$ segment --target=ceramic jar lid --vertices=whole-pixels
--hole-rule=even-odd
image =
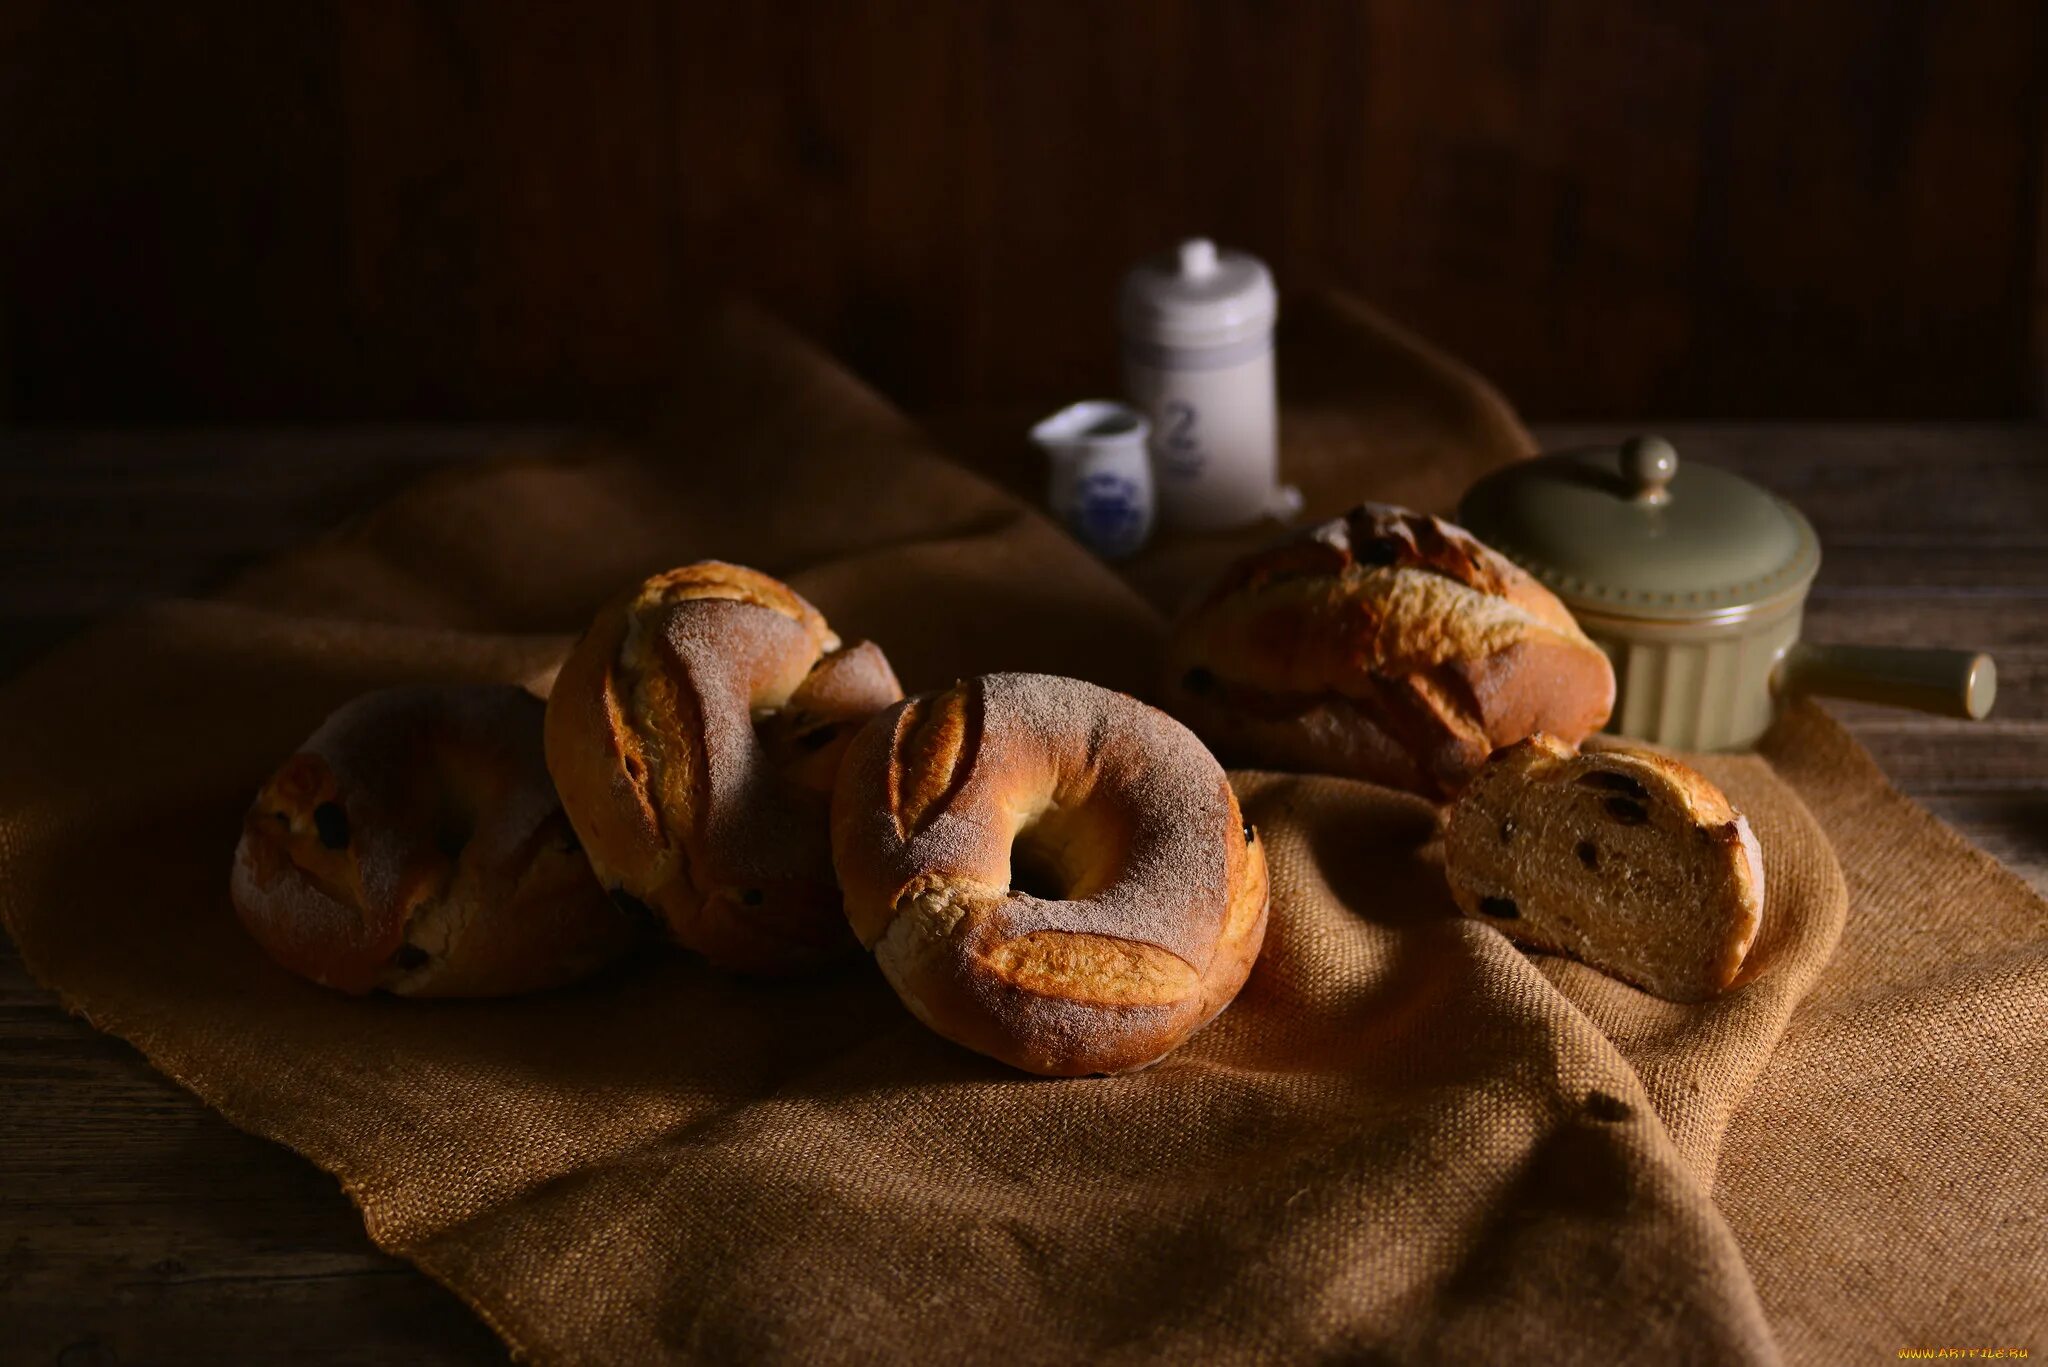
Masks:
[[[1820,565],[1819,541],[1807,520],[1791,505],[1737,475],[1698,463],[1682,465],[1670,444],[1658,437],[1637,437],[1616,447],[1570,451],[1536,458],[1498,471],[1471,488],[1460,507],[1459,524],[1518,563],[1578,611],[1659,621],[1695,621],[1744,616],[1773,600],[1803,594]]]
[[[1220,250],[1207,238],[1183,240],[1173,251],[1140,263],[1124,278],[1119,299],[1120,320],[1126,339],[1163,347],[1205,348],[1226,346],[1262,338],[1270,331],[1278,311],[1277,295],[1271,273],[1258,258],[1242,252]]]

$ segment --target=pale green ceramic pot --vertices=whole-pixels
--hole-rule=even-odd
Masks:
[[[1468,530],[1518,563],[1558,595],[1614,663],[1618,696],[1609,731],[1682,749],[1731,749],[1750,745],[1767,729],[1784,697],[1802,693],[1852,698],[1970,719],[1988,715],[1995,693],[1995,667],[1987,654],[1963,650],[1819,645],[1799,641],[1804,601],[1822,558],[1813,528],[1798,509],[1738,476],[1694,461],[1682,465],[1669,442],[1641,436],[1619,446],[1552,453],[1499,470],[1471,488],[1457,518]]]

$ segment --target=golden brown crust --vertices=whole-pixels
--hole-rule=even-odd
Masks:
[[[519,688],[487,687],[395,689],[363,696],[336,712],[266,783],[246,816],[231,883],[232,900],[249,933],[284,967],[339,990],[426,996],[504,995],[567,983],[624,950],[634,927],[603,894],[568,825],[541,758],[542,703]]]
[[[1263,941],[1268,903],[1264,848],[1243,819],[1221,768],[1186,728],[1123,694],[1051,676],[997,674],[898,704],[862,729],[841,771],[833,805],[833,846],[849,921],[911,1011],[943,1036],[1031,1072],[1065,1076],[1129,1071],[1157,1061],[1218,1013],[1240,989]]]
[[[1761,851],[1746,821],[1710,779],[1673,758],[1648,750],[1616,746],[1581,755],[1558,739],[1538,734],[1496,753],[1451,809],[1445,831],[1446,873],[1459,908],[1531,948],[1568,955],[1671,1001],[1702,1001],[1739,983],[1751,969],[1746,960],[1760,930],[1766,898]]]
[[[1458,527],[1407,510],[1369,504],[1234,564],[1174,630],[1165,683],[1166,704],[1230,762],[1355,776],[1437,797],[1453,795],[1496,747],[1541,729],[1576,742],[1604,723],[1613,704],[1613,668],[1546,588]]]
[[[781,582],[748,568],[707,560],[655,575],[604,609],[561,667],[547,706],[547,762],[603,885],[656,910],[678,941],[725,968],[753,972],[795,971],[850,948],[829,857],[828,799],[844,749],[867,716],[902,696],[882,651],[867,642],[844,648],[817,610]]]

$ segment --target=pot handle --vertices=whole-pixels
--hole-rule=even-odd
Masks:
[[[1990,655],[1967,650],[1810,644],[1802,642],[1792,646],[1778,666],[1772,681],[1779,692],[1821,695],[1913,709],[1942,716],[1979,720],[1989,715],[1996,696],[1996,668]]]

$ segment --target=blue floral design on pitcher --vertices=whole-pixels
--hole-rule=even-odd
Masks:
[[[1084,542],[1106,557],[1134,553],[1144,542],[1148,522],[1145,494],[1134,481],[1113,473],[1095,473],[1084,477],[1077,485],[1071,517],[1074,527]]]

